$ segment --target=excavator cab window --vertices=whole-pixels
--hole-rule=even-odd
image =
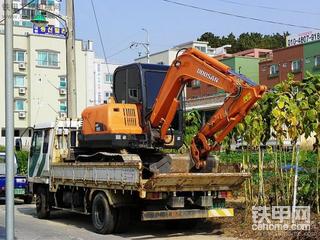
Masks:
[[[161,86],[165,78],[166,74],[166,72],[154,71],[145,71],[144,76],[145,80],[146,92],[146,105],[147,111],[150,111],[152,107],[159,92]]]
[[[117,69],[114,75],[114,93],[116,100],[116,102],[121,103],[142,103],[141,77],[140,70],[137,64],[132,64],[125,67],[121,67]]]

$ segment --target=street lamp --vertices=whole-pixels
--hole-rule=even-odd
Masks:
[[[39,10],[37,14],[31,21],[33,23],[37,26],[40,27],[46,26],[48,22],[45,17],[42,13],[43,12],[50,14],[57,18],[58,20],[63,22],[64,27],[66,31],[66,55],[67,83],[67,112],[68,118],[77,119],[77,110],[76,79],[75,55],[75,44],[74,21],[74,2],[75,1],[71,0],[66,1],[67,6],[66,11],[67,9],[67,15],[66,19],[56,14],[51,12],[44,9]]]
[[[47,25],[48,23],[48,22],[45,17],[46,16],[42,15],[43,14],[39,11],[31,21],[34,24],[40,27],[43,27]]]

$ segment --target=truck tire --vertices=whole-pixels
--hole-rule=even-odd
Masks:
[[[112,208],[109,204],[106,195],[103,193],[98,193],[94,198],[92,205],[92,221],[95,231],[96,232],[102,234],[108,234],[113,232],[115,227],[116,219],[116,214],[115,209]]]
[[[39,187],[36,196],[36,209],[37,217],[40,219],[45,219],[49,218],[50,215],[48,194],[45,188]]]
[[[130,209],[127,207],[121,207],[117,208],[117,220],[115,225],[115,229],[114,232],[117,233],[123,233],[127,231],[130,223]]]
[[[25,197],[24,195],[23,201],[24,199],[24,204],[31,204],[33,199],[33,196],[31,195],[26,195]]]

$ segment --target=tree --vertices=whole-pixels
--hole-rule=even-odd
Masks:
[[[199,41],[207,41],[211,47],[215,48],[220,47],[224,45],[231,44],[232,46],[229,53],[233,53],[253,48],[257,48],[274,49],[285,47],[286,43],[286,38],[289,34],[288,32],[280,33],[276,33],[268,35],[264,35],[260,33],[254,32],[248,33],[250,32],[240,34],[238,38],[232,33],[231,33],[226,36],[218,36],[210,32],[206,32],[200,36]]]

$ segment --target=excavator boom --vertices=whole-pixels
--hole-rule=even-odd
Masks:
[[[154,128],[159,128],[160,132],[159,136],[160,140],[164,140],[179,105],[179,97],[186,83],[196,80],[223,90],[229,94],[223,104],[214,114],[193,139],[190,147],[191,155],[197,169],[204,167],[208,156],[211,151],[216,149],[228,133],[243,119],[254,104],[262,95],[266,90],[265,86],[259,85],[241,75],[235,73],[226,65],[194,48],[191,48],[186,50],[175,59],[168,71],[159,93],[154,104],[150,119],[151,126]],[[213,143],[208,143],[210,138]]]

